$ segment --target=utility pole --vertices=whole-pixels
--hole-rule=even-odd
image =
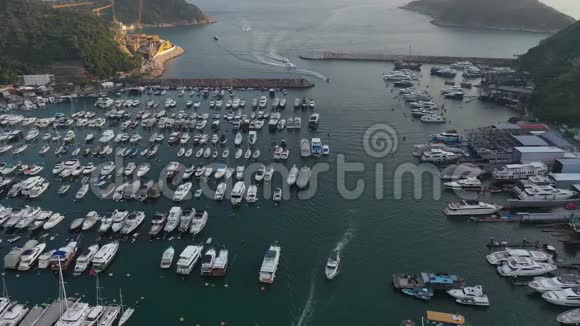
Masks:
[[[139,8],[138,17],[137,28],[140,29],[142,28],[142,0],[138,0],[139,2]]]
[[[115,0],[111,0],[112,6],[113,23],[117,23],[116,15],[115,4]]]

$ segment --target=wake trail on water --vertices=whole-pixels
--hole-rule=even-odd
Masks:
[[[354,231],[352,227],[349,227],[345,232],[340,240],[336,243],[335,250],[339,252],[340,252],[349,244],[352,239],[353,235],[353,231]]]
[[[303,309],[296,324],[292,324],[292,326],[303,326],[307,325],[313,315],[315,303],[314,297],[315,293],[315,278],[313,273],[311,277],[310,288],[308,297],[306,301]]]

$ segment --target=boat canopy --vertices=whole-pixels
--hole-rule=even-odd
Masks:
[[[427,319],[430,321],[445,323],[452,325],[465,325],[465,319],[462,315],[446,313],[431,311],[427,311]]]

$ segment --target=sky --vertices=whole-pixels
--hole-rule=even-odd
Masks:
[[[539,0],[542,2],[578,20],[580,19],[580,0]]]

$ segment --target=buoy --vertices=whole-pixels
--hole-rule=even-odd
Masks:
[[[220,326],[222,326],[226,325],[226,324],[223,320],[221,323],[220,321]]]
[[[180,322],[184,322],[184,318],[182,316],[179,320]]]
[[[141,300],[144,300],[145,297],[141,296],[143,297],[140,297]]]
[[[129,277],[132,275],[129,273],[127,273],[126,276]]]
[[[224,287],[227,288],[230,286],[228,284],[224,284]]]
[[[20,276],[20,274],[16,274],[16,277],[19,278]]]

